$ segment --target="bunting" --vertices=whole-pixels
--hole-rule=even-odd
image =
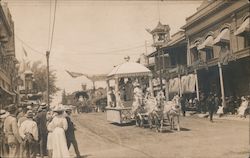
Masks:
[[[75,72],[71,72],[67,70],[65,71],[73,78],[75,78],[83,76],[85,74]]]

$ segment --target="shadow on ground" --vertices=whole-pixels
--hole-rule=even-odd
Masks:
[[[81,157],[79,158],[87,158],[93,155],[88,154],[86,155],[81,155]],[[73,158],[77,158],[79,157],[75,157]]]
[[[119,127],[127,126],[131,126],[135,125],[135,121],[132,121],[132,122],[120,124],[118,123],[111,123],[112,125],[121,126]]]

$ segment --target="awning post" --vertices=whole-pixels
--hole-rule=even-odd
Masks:
[[[196,90],[196,94],[198,101],[200,100],[199,93],[199,89],[198,80],[197,69],[194,70],[195,76],[195,80]]]
[[[165,95],[166,101],[169,101],[169,82],[170,81],[166,80],[165,87]]]
[[[218,62],[219,73],[220,81],[221,92],[222,106],[225,107],[225,98],[224,87],[223,76],[221,64],[222,63]]]

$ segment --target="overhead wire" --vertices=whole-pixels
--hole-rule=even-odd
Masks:
[[[70,50],[70,52],[77,52],[75,53],[71,53],[68,55],[124,55],[127,53],[117,53],[119,52],[123,52],[136,49],[138,48],[142,48],[145,47],[145,45],[138,45],[138,46],[127,48],[123,48],[115,50],[110,51],[96,52],[90,52],[86,53],[85,51],[74,51]],[[46,55],[41,51],[36,49],[31,46],[26,42],[20,38],[17,34],[15,34],[16,38],[23,44],[29,48],[36,53],[38,53],[44,55]],[[148,45],[147,45],[148,48],[150,46]],[[66,51],[69,52],[69,50]],[[138,54],[137,52],[136,54]]]
[[[56,15],[57,5],[57,0],[55,0],[54,12],[53,21],[51,33],[51,37],[49,51],[50,52],[52,48],[54,36],[55,28]]]
[[[34,52],[44,56],[45,56],[44,52],[43,54],[42,51],[40,51],[34,48],[27,43],[23,40],[16,34],[15,35],[15,36],[22,44],[26,46]]]
[[[31,50],[35,53],[45,56],[45,54],[40,51],[36,49],[35,49],[26,42],[20,38],[16,33],[15,36],[20,42]],[[53,56],[52,55],[51,59],[54,60],[60,61],[61,59],[57,57]],[[93,69],[92,69],[88,67],[85,67],[86,70],[93,71],[98,71]],[[123,56],[127,54],[116,54],[118,53],[114,54],[106,54],[108,53],[102,55],[124,55]],[[88,54],[81,54],[84,55],[96,55],[92,53]],[[138,53],[130,54],[132,53],[128,54],[129,55],[139,55]],[[133,48],[130,48],[131,51],[134,47],[131,47]],[[81,67],[84,67],[84,65],[81,65]],[[66,70],[62,68],[61,68],[61,70]],[[79,66],[80,65],[76,65],[75,63],[75,66]],[[72,65],[74,65],[74,63],[73,61]],[[71,53],[68,55],[72,55]],[[103,54],[99,54],[101,55]],[[51,66],[53,66],[52,64]]]
[[[48,31],[49,29],[48,38],[48,43],[47,50],[49,50],[50,44],[51,30],[50,32],[51,26],[51,19],[52,5],[52,0],[50,0],[50,4],[49,13],[49,24]]]

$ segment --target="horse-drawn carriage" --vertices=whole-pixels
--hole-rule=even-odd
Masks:
[[[152,74],[150,70],[141,64],[128,61],[124,63],[117,66],[108,74],[107,79],[107,105],[106,109],[107,115],[107,120],[111,122],[122,124],[127,123],[131,123],[129,122],[133,121],[132,105],[134,98],[134,87],[135,87],[134,83],[137,82],[146,87],[151,86],[152,88],[151,82],[151,78]]]
[[[147,124],[151,130],[154,126],[156,130],[157,131],[161,131],[162,133],[164,126],[165,128],[168,124],[170,127],[170,129],[175,129],[175,123],[177,126],[177,130],[180,131],[179,119],[180,113],[180,108],[178,98],[175,98],[171,101],[165,101],[165,99],[162,92],[159,92],[157,96],[155,97],[151,96],[147,97],[144,98],[144,102],[142,105],[138,104],[137,105],[134,109],[134,113],[136,124],[136,126],[143,127]]]
[[[107,115],[107,120],[111,122],[120,124],[129,123],[135,120],[137,126],[144,126],[147,122],[150,128],[156,127],[157,131],[161,131],[167,120],[170,122],[172,129],[174,125],[174,118],[177,118],[177,127],[179,131],[179,120],[180,106],[178,106],[178,102],[176,100],[168,102],[165,101],[163,96],[153,97],[152,76],[151,71],[142,65],[137,63],[130,62],[126,62],[122,64],[117,66],[108,74],[107,78],[107,105],[106,109]],[[110,82],[114,79],[114,84],[113,88]]]

